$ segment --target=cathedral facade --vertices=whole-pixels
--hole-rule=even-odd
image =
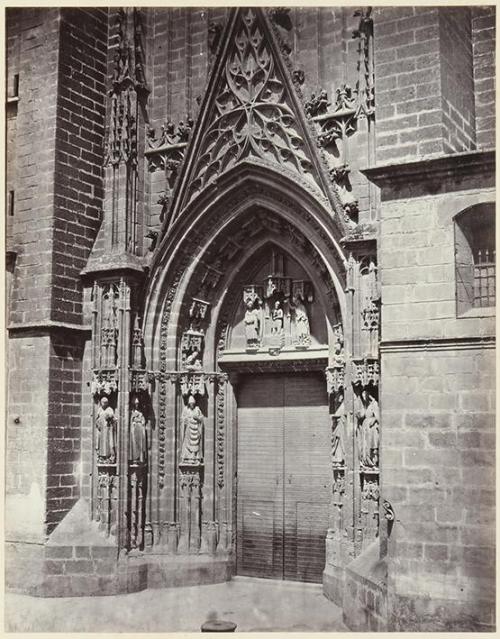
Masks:
[[[217,583],[241,575],[323,584],[324,595],[343,608],[344,622],[353,630],[490,630],[494,628],[495,216],[494,95],[495,7],[404,7],[377,8],[15,9],[7,10],[7,197],[8,397],[6,452],[6,588],[39,596],[100,595],[171,586]]]

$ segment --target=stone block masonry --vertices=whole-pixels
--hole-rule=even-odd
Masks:
[[[495,194],[485,173],[486,187],[471,189],[465,180],[454,185],[454,197],[450,198],[445,188],[442,194],[418,196],[419,188],[415,185],[401,191],[390,201],[384,202],[381,224],[380,262],[384,309],[382,315],[382,328],[385,340],[464,337],[471,335],[478,337],[494,334],[494,317],[457,317],[457,305],[455,297],[455,258],[454,219],[457,214],[471,206],[484,202],[494,202]]]
[[[9,341],[9,360],[8,383],[9,407],[6,422],[6,464],[9,470],[6,474],[6,539],[41,543],[44,538],[45,499],[47,464],[47,424],[48,402],[47,384],[50,343],[50,336],[31,333],[12,337]]]
[[[495,392],[494,319],[488,309],[477,308],[468,316],[457,315],[455,284],[454,221],[456,214],[480,203],[495,202],[488,165],[479,165],[480,177],[472,181],[462,170],[465,162],[483,162],[479,154],[451,157],[445,171],[433,162],[414,164],[415,171],[403,181],[396,166],[383,168],[381,223],[379,254],[382,305],[381,390],[380,403],[383,423],[381,463],[381,493],[396,513],[387,547],[388,630],[491,630],[494,626],[495,537],[494,530],[494,506],[495,458],[494,454]]]
[[[382,485],[384,497],[391,502],[396,514],[396,520],[388,548],[389,574],[393,591],[405,597],[420,597],[424,595],[440,600],[475,601],[484,609],[494,590],[494,441],[494,349],[473,349],[457,352],[440,350],[436,347],[423,352],[393,352],[384,354],[382,373],[384,381],[381,401],[385,422],[382,462],[384,471]],[[475,621],[485,627],[493,624],[491,609],[486,617],[480,617]],[[396,390],[401,398],[400,405],[391,401]],[[405,624],[401,618],[399,628]]]

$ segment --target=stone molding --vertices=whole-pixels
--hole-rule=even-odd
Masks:
[[[64,322],[60,322],[51,320],[41,322],[13,323],[6,328],[10,332],[33,331],[45,332],[59,329],[80,332],[89,332],[92,330],[90,325],[77,325]]]
[[[286,353],[282,351],[279,356],[274,356],[263,353],[258,356],[241,354],[234,354],[233,357],[227,353],[219,358],[218,363],[220,367],[224,370],[246,373],[247,372],[273,372],[296,371],[306,371],[313,370],[324,371],[326,365],[328,361],[328,349],[324,349],[308,353],[309,357],[299,356],[296,352],[288,354],[293,355],[293,359],[289,357],[282,357]]]
[[[426,338],[411,340],[405,340],[383,341],[380,345],[380,353],[399,352],[409,352],[433,350],[448,350],[452,351],[461,350],[466,350],[480,348],[494,348],[496,341],[495,336],[476,337],[471,336],[467,337],[443,338]]]
[[[481,183],[489,176],[495,176],[495,151],[474,151],[442,156],[422,158],[414,161],[401,163],[393,163],[360,170],[369,180],[378,186],[392,193],[402,187],[406,189],[414,185],[424,182],[436,183],[440,185],[445,182],[466,177],[479,178]],[[435,188],[437,193],[442,189]]]

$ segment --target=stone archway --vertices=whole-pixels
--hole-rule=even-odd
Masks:
[[[152,552],[211,556],[211,566],[222,566],[224,575],[234,567],[236,543],[236,473],[235,423],[237,416],[237,373],[244,373],[250,362],[240,360],[235,368],[224,351],[235,333],[234,318],[244,298],[245,288],[257,273],[261,257],[272,246],[295,259],[303,271],[295,279],[310,282],[325,319],[324,338],[316,358],[313,348],[295,349],[296,327],[289,334],[291,342],[280,345],[263,344],[272,368],[284,375],[296,368],[321,371],[326,401],[325,431],[331,444],[327,486],[329,498],[326,557],[337,567],[353,554],[355,510],[354,490],[360,490],[354,438],[355,383],[352,373],[353,360],[346,370],[346,358],[350,356],[353,331],[359,332],[359,323],[353,320],[353,307],[357,314],[362,306],[353,303],[352,289],[362,298],[374,269],[362,276],[357,259],[343,260],[334,223],[319,202],[296,186],[253,169],[240,175],[241,185],[225,182],[225,191],[210,203],[204,198],[188,209],[166,238],[151,275],[145,315],[146,356],[155,382],[152,401],[156,418],[149,473],[144,539]],[[182,459],[190,395],[200,412],[203,429],[195,464]],[[365,360],[359,362],[359,379],[370,366]],[[256,295],[256,287],[249,287],[246,294]],[[248,264],[253,262],[257,270],[250,274]],[[286,279],[286,273],[271,273]],[[308,296],[303,284],[302,295]],[[286,352],[290,346],[294,356]]]

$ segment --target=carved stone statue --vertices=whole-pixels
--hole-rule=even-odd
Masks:
[[[360,462],[364,467],[370,468],[377,468],[379,459],[379,431],[380,415],[378,401],[364,388],[361,393],[361,397],[359,401],[359,407],[356,412],[357,422],[357,438],[358,454]]]
[[[321,114],[326,113],[328,108],[330,104],[328,100],[328,95],[326,90],[321,90],[319,97],[318,95],[317,108],[317,114]]]
[[[188,370],[202,370],[202,354],[204,343],[204,336],[202,332],[189,329],[183,333],[181,344],[183,367]]]
[[[98,462],[103,463],[115,463],[116,459],[116,420],[114,411],[109,405],[108,397],[102,397],[98,409],[96,421],[97,436],[96,441],[96,446]]]
[[[277,335],[281,335],[283,331],[284,321],[284,313],[279,300],[277,300],[272,311],[271,318],[272,320],[271,333]]]
[[[261,323],[259,310],[255,307],[251,300],[246,300],[246,310],[244,318],[246,342],[248,347],[255,348],[259,346],[260,342],[260,329]]]
[[[146,419],[143,413],[140,409],[139,397],[135,397],[133,403],[133,408],[130,415],[130,435],[129,458],[130,462],[143,463],[147,461],[147,451],[149,446]]]
[[[104,318],[101,333],[101,365],[106,368],[113,368],[116,364],[117,336],[117,331],[115,327],[111,313]]]
[[[298,296],[292,298],[290,305],[293,311],[293,315],[296,333],[296,342],[300,345],[308,345],[310,342],[310,326],[307,311],[302,299]]]
[[[193,352],[186,356],[185,361],[185,367],[189,370],[202,370],[201,355],[199,350],[194,350]]]
[[[345,446],[344,442],[345,430],[345,421],[344,398],[343,392],[338,394],[335,412],[331,415],[332,423],[332,465],[335,467],[342,467],[345,463]]]
[[[196,404],[196,400],[191,394],[188,399],[187,404],[183,410],[181,418],[181,425],[183,437],[181,455],[181,463],[195,465],[202,463],[202,447],[203,425],[203,416],[200,409]]]

